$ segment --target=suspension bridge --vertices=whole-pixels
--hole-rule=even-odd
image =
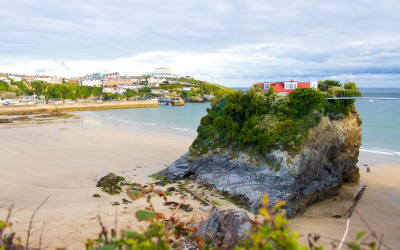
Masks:
[[[366,88],[358,90],[346,89],[341,87],[333,86],[323,84],[319,84],[325,86],[327,90],[323,92],[327,94],[327,100],[332,100],[349,99],[360,100],[364,99],[371,100],[400,100],[400,89],[389,89],[385,88],[381,89],[377,88],[368,89]]]

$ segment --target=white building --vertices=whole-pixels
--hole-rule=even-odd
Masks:
[[[19,105],[20,101],[19,99],[4,99],[0,98],[1,102],[1,105]]]
[[[182,87],[182,91],[190,91],[191,89],[191,87]]]
[[[85,79],[81,81],[80,84],[82,86],[101,87],[103,86],[103,85],[102,81],[99,79]]]
[[[151,72],[144,74],[147,75],[157,77],[177,78],[179,77],[179,75],[173,74],[173,72],[171,68],[167,68],[159,67],[161,68],[156,68]]]
[[[9,75],[9,78],[13,80],[14,81],[22,81],[22,78],[19,76]]]
[[[10,83],[10,80],[6,77],[0,77],[0,80],[5,82]]]
[[[125,84],[121,84],[116,87],[119,87],[125,89],[137,90],[144,87],[143,85],[137,84],[130,84],[132,85]]]
[[[162,84],[165,80],[166,82],[166,78],[164,77],[151,76],[148,80],[148,83],[151,84]]]
[[[103,91],[101,92],[106,93],[121,94],[125,93],[126,91],[126,89],[119,87],[103,87]]]
[[[118,72],[115,72],[111,73],[107,73],[103,74],[103,79],[116,79],[120,78],[120,74]]]

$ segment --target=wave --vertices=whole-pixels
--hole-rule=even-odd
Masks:
[[[135,122],[137,123],[143,125],[153,126],[157,126],[158,125],[154,123],[140,122]],[[134,122],[136,121],[132,121]]]
[[[370,153],[380,154],[387,155],[393,155],[400,156],[400,152],[396,151],[383,149],[369,148],[365,148],[362,147],[361,146],[360,151]]]
[[[192,132],[196,130],[192,130],[188,128],[184,128],[174,127],[167,127],[174,130],[184,131],[188,131]]]

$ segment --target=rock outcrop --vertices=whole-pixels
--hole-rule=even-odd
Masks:
[[[187,153],[159,174],[171,180],[176,180],[194,175],[205,184],[213,187],[255,214],[261,206],[262,193],[267,193],[270,198],[270,205],[273,206],[277,202],[282,200],[287,202],[285,208],[289,217],[293,217],[303,212],[307,206],[337,194],[343,182],[357,182],[359,178],[358,168],[356,167],[361,141],[361,127],[356,112],[348,117],[336,120],[324,116],[315,127],[310,130],[300,152],[294,155],[287,152],[282,149],[272,150],[266,153],[264,158],[252,156],[244,152],[231,149],[216,149],[203,154],[192,156]]]
[[[234,210],[230,209],[230,210],[217,211],[212,214],[208,219],[199,222],[191,226],[196,227],[196,232],[194,235],[200,235],[204,238],[205,242],[213,241],[210,247],[221,249],[231,249],[235,246],[241,241],[249,237],[250,237],[251,222],[252,222],[248,215],[242,211]]]
[[[195,96],[193,97],[187,97],[182,99],[186,102],[195,103],[201,103],[206,102],[199,96]]]

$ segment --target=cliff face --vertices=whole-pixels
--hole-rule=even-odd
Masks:
[[[327,117],[322,117],[318,124],[311,129],[302,145],[300,152],[294,155],[281,149],[272,150],[263,157],[249,155],[245,152],[231,149],[222,150],[218,148],[203,154],[191,157],[188,152],[159,174],[171,180],[176,180],[194,175],[204,183],[216,188],[219,192],[223,193],[255,214],[261,206],[262,193],[268,193],[272,207],[277,202],[283,200],[287,202],[286,209],[289,217],[293,217],[303,212],[306,207],[316,202],[337,194],[342,182],[357,182],[360,177],[356,165],[361,143],[361,128],[358,122],[356,112],[347,117],[337,120],[331,120]]]

